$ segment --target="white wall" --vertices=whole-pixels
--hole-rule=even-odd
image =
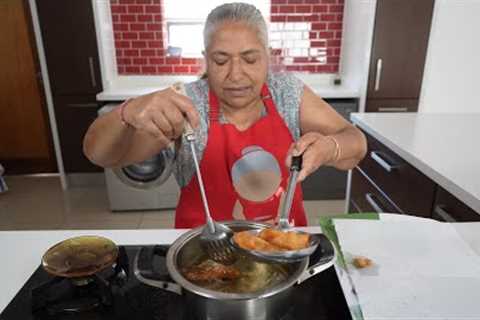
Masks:
[[[340,73],[344,85],[351,88],[359,88],[360,94],[360,103],[359,110],[363,113],[365,105],[368,77],[368,73],[373,35],[375,14],[376,4],[376,0],[346,0],[344,11],[343,32]]]
[[[460,112],[465,113],[480,113],[480,0],[436,0],[429,43],[419,106],[419,112],[432,113]]]

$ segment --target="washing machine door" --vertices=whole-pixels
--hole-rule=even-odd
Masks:
[[[122,168],[117,168],[113,170],[120,180],[129,186],[141,189],[149,189],[154,188],[164,183],[170,175],[172,171],[173,164],[172,160],[167,160],[163,155],[159,154],[151,158],[140,163],[133,164]]]

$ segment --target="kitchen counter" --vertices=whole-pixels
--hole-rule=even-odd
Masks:
[[[354,315],[363,314],[363,319],[379,319],[388,314],[390,319],[404,319],[408,308],[411,319],[417,319],[415,311],[425,312],[422,304],[426,301],[430,303],[425,310],[438,310],[435,314],[436,318],[442,318],[442,312],[451,315],[454,308],[445,307],[446,303],[453,303],[462,308],[463,319],[480,317],[480,308],[476,302],[480,299],[480,280],[474,267],[470,272],[467,263],[472,263],[480,268],[479,256],[480,250],[480,223],[455,223],[446,238],[447,232],[435,233],[419,227],[423,226],[436,226],[445,231],[448,224],[420,218],[402,215],[381,214],[379,220],[371,221],[362,221],[347,219],[335,219],[338,236],[346,261],[353,254],[363,254],[374,260],[374,268],[361,271],[355,270],[348,264],[348,269],[357,292],[362,312],[352,309],[351,296],[345,295]],[[170,244],[186,230],[82,230],[44,231],[0,231],[0,247],[3,262],[0,277],[2,288],[0,295],[0,311],[3,310],[39,264],[43,253],[53,244],[70,237],[82,235],[101,235],[109,238],[118,244]],[[445,253],[454,258],[443,266],[443,271],[452,267],[452,271],[441,285],[452,287],[452,291],[444,293],[429,289],[422,283],[418,284],[418,291],[416,282],[409,282],[408,290],[398,291],[396,296],[384,293],[395,287],[414,276],[427,274],[433,264],[444,258]],[[466,301],[455,301],[456,297],[447,302],[448,294],[457,290],[470,299]],[[441,246],[445,243],[453,243],[457,245],[454,252],[449,252],[451,248],[443,247],[432,250],[432,246],[437,240]],[[457,283],[455,277],[461,277],[463,285],[468,278],[470,286],[464,290],[458,286],[454,288],[452,284]],[[417,240],[426,239],[431,241],[424,245],[412,246],[412,234],[417,236]],[[417,226],[416,233],[406,232],[392,232],[397,224],[400,230],[410,230],[413,225]],[[344,292],[353,292],[351,288],[341,280]],[[319,227],[301,228],[310,232],[319,232]],[[455,270],[455,260],[462,264],[461,271]],[[429,252],[427,261],[424,254],[418,255],[422,250]],[[393,262],[400,261],[406,261],[402,266],[396,266]],[[345,274],[337,263],[337,274]],[[441,276],[439,267],[436,276]],[[402,294],[407,294],[408,302]],[[377,229],[377,233],[369,232]]]
[[[97,101],[121,101],[167,88],[173,84],[175,80],[168,82],[163,82],[153,85],[151,83],[144,85],[124,85],[107,89],[97,94]],[[358,98],[360,95],[358,90],[344,86],[331,86],[327,85],[323,86],[315,85],[311,87],[314,92],[323,98]],[[194,81],[194,79],[187,79],[190,81]]]
[[[352,122],[381,142],[432,180],[477,212],[480,212],[480,150],[477,146],[480,135],[480,114],[429,114],[407,113],[356,113],[351,116]]]

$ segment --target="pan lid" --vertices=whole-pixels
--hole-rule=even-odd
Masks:
[[[81,236],[70,238],[60,242],[48,249],[42,258],[42,266],[47,272],[53,275],[69,278],[86,277],[90,276],[112,265],[116,260],[118,256],[118,248],[114,242],[106,238],[98,236]]]

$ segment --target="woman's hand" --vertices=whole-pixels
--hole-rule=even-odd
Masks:
[[[317,132],[308,132],[302,136],[296,142],[292,144],[287,155],[286,165],[290,168],[292,156],[297,156],[302,155],[303,158],[302,167],[297,179],[297,183],[302,181],[321,166],[326,164],[330,164],[336,160],[337,154],[337,146],[333,139]]]
[[[183,133],[185,122],[185,118],[195,129],[199,124],[199,115],[190,98],[175,92],[173,89],[169,88],[139,97],[128,102],[123,111],[123,117],[126,123],[132,126],[138,130],[146,132],[155,138],[163,141],[167,143],[180,137]]]

